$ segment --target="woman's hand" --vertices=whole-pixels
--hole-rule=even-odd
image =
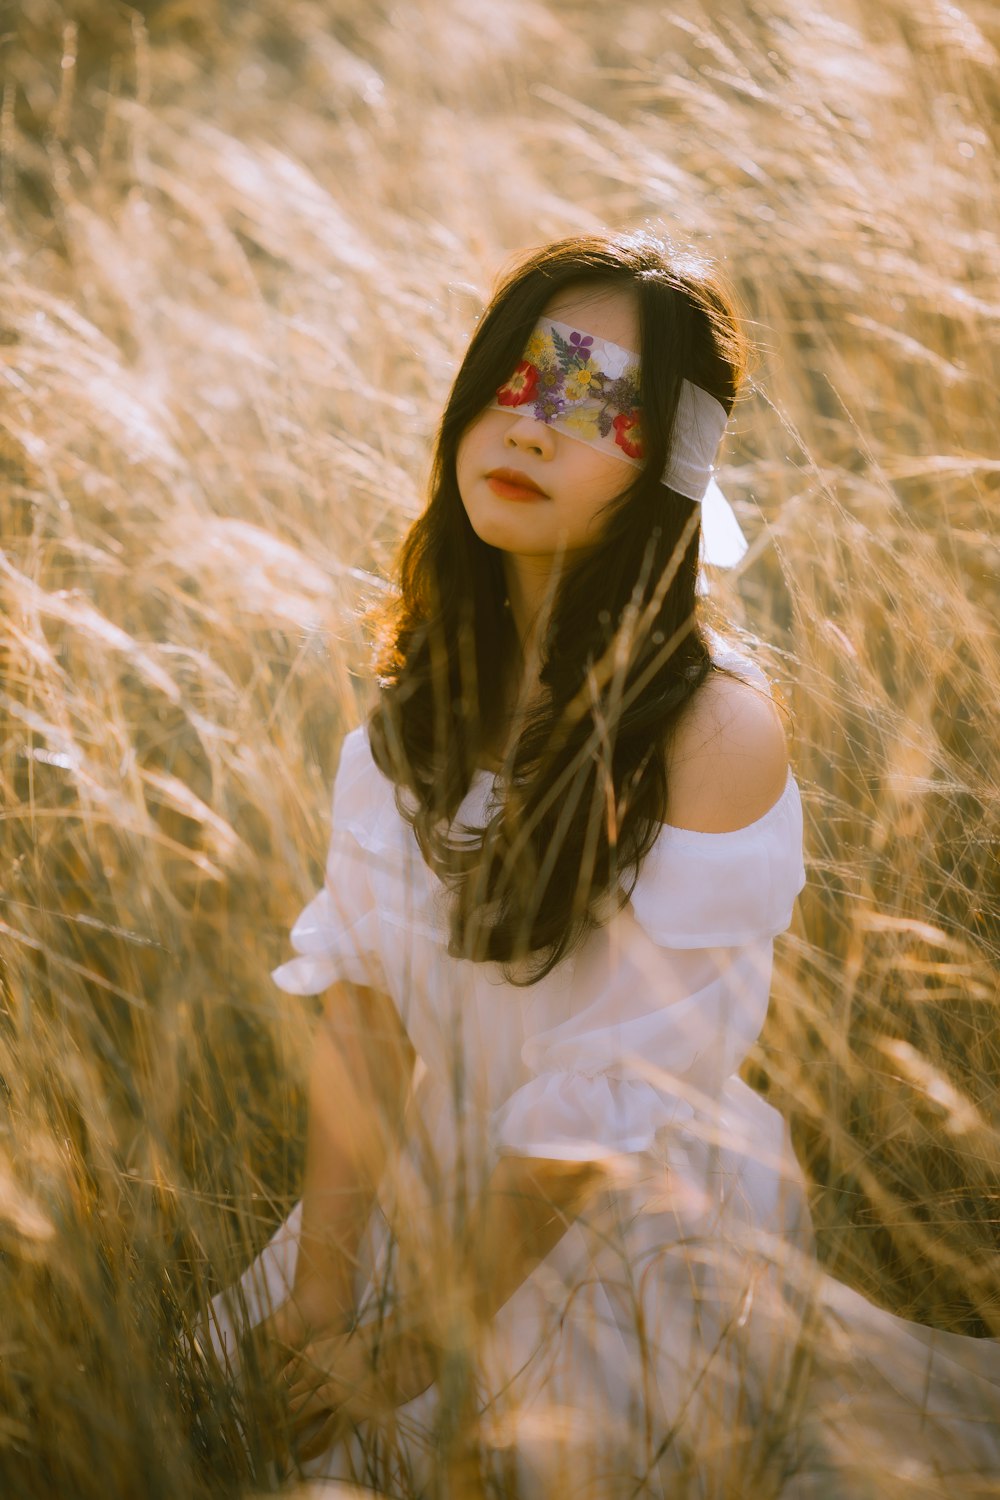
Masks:
[[[437,1374],[429,1348],[416,1336],[400,1331],[393,1316],[359,1326],[354,1332],[315,1338],[285,1364],[284,1376],[288,1390],[293,1445],[299,1459],[313,1458],[325,1450],[351,1425],[365,1420],[378,1422],[431,1386]]]
[[[276,1381],[291,1359],[314,1340],[347,1332],[348,1320],[339,1307],[332,1305],[323,1288],[309,1283],[295,1288],[290,1296],[256,1326],[254,1335],[261,1372]]]

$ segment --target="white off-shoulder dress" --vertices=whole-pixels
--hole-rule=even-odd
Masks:
[[[630,902],[542,981],[523,989],[505,982],[497,968],[448,956],[445,888],[425,863],[361,727],[345,736],[333,790],[332,828],[324,883],[290,931],[296,956],[273,971],[276,985],[295,995],[319,994],[341,978],[390,994],[419,1058],[401,1159],[370,1220],[355,1281],[360,1314],[374,1314],[392,1283],[398,1224],[433,1256],[435,1234],[504,1153],[570,1161],[605,1160],[609,1184],[500,1309],[474,1375],[482,1437],[495,1456],[498,1494],[524,1496],[793,1497],[1000,1493],[1000,1342],[938,1332],[890,1314],[823,1272],[816,1260],[805,1189],[784,1118],[736,1075],[768,1012],[774,939],[788,928],[805,879],[801,794],[791,770],[779,799],[756,822],[715,835],[665,825],[642,866]],[[435,1385],[400,1410],[392,1433],[361,1426],[305,1470],[402,1496],[428,1491],[440,1457],[446,1397]],[[238,1377],[238,1327],[256,1323],[287,1296],[294,1277],[300,1203],[238,1283],[212,1301],[211,1341]],[[453,825],[481,823],[493,782],[479,773]],[[712,656],[767,689],[764,673],[712,632]],[[997,1490],[962,1488],[977,1474],[993,1477]]]

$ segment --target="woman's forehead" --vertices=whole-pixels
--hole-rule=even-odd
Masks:
[[[638,354],[640,347],[640,333],[637,307],[633,294],[620,289],[603,287],[562,288],[545,306],[543,315],[572,326],[575,331],[617,344]]]

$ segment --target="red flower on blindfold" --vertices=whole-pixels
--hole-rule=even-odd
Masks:
[[[644,451],[640,415],[638,411],[633,410],[616,415],[612,421],[615,432],[615,442],[625,453],[628,457],[639,460],[643,459]]]
[[[530,363],[522,360],[506,383],[497,389],[497,401],[502,406],[519,406],[531,400],[538,385],[539,373],[537,367]]]

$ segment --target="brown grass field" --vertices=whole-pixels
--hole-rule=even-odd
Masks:
[[[205,1303],[265,1241],[299,1194],[309,1040],[319,1003],[279,993],[268,973],[288,955],[288,926],[320,880],[339,739],[372,699],[360,612],[386,586],[398,538],[420,507],[440,404],[495,274],[515,250],[580,229],[660,224],[718,257],[737,291],[759,355],[753,386],[736,410],[720,476],[752,541],[739,570],[713,574],[710,619],[754,648],[794,714],[793,765],[805,801],[807,880],[791,930],[777,942],[771,1015],[744,1076],[788,1115],[811,1190],[819,1253],[828,1269],[888,1309],[939,1327],[1000,1338],[1000,555],[998,137],[1000,14],[988,1],[680,0],[680,4],[341,0],[22,0],[0,6],[0,384],[3,878],[0,911],[0,1492],[6,1500],[192,1500],[265,1488],[264,1456],[240,1442],[238,1397],[195,1358],[186,1336]]]

